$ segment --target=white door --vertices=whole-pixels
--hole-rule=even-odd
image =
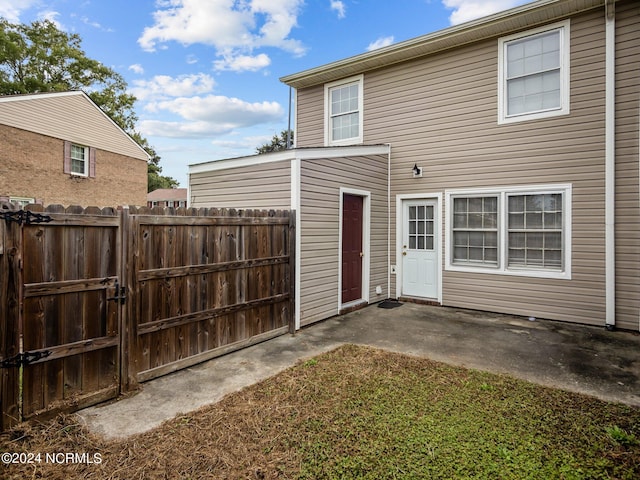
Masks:
[[[420,297],[438,299],[438,241],[437,200],[404,200],[403,205],[403,232],[402,255],[402,296]]]

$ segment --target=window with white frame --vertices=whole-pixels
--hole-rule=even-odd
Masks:
[[[560,278],[571,278],[571,185],[551,186],[515,187],[469,191],[451,191],[446,193],[447,225],[446,232],[447,240],[446,262],[448,270],[469,271]]]
[[[362,143],[363,133],[363,103],[362,92],[363,76],[356,77],[325,85],[325,144],[330,145],[344,145]]]
[[[10,202],[20,207],[23,207],[27,205],[35,203],[35,199],[32,197],[17,197],[13,196],[9,198]]]
[[[568,21],[499,39],[499,91],[498,111],[499,124],[541,118],[569,113],[569,21]]]
[[[474,197],[462,197],[453,198],[453,259],[456,264],[497,266],[498,209],[498,196]]]
[[[88,176],[89,162],[89,151],[88,147],[83,146],[75,144],[71,144],[71,173],[77,175]]]

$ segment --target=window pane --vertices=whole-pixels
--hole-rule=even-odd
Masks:
[[[75,145],[71,144],[71,172],[83,175],[87,174],[86,173],[86,148],[82,146]]]
[[[508,211],[509,224],[508,245],[508,258],[507,265],[512,266],[557,269],[562,269],[563,244],[562,233],[562,194],[541,194],[513,195],[509,197],[508,206],[516,212]],[[524,209],[521,214],[517,209]],[[523,217],[525,222],[520,222]]]
[[[497,210],[498,202],[497,196],[454,198],[453,203],[454,207],[453,222],[454,229],[453,238],[454,262],[467,264],[497,266],[497,230],[498,214]]]
[[[432,236],[427,236],[426,239],[426,249],[429,250],[433,250],[434,248],[434,237]]]

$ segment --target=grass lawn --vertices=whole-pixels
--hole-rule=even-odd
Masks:
[[[300,364],[276,376],[226,397],[220,403],[175,418],[150,432],[113,442],[91,435],[77,423],[77,417],[69,415],[41,425],[22,426],[0,437],[0,452],[41,453],[41,463],[22,465],[0,465],[0,478],[93,479],[145,479],[274,478],[301,479],[342,478],[392,479],[449,478],[554,479],[640,478],[640,409],[549,388],[542,387],[501,375],[491,374],[369,348],[347,345]],[[54,452],[99,454],[102,463],[46,464],[45,454]]]

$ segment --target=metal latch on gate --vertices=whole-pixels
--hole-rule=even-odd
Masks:
[[[26,352],[20,353],[12,357],[0,361],[0,368],[6,368],[19,367],[24,365],[28,365],[41,359],[49,356],[53,353],[50,351],[39,351],[35,352]]]
[[[116,281],[114,286],[115,290],[115,295],[112,297],[108,297],[107,300],[110,301],[115,301],[119,303],[120,305],[124,305],[126,300],[126,287],[124,286],[120,286],[117,280]]]
[[[15,211],[4,211],[0,212],[0,219],[3,219],[7,222],[15,222],[20,225],[24,224],[29,225],[35,223],[47,223],[53,221],[53,218],[50,216],[23,210],[19,210]]]

